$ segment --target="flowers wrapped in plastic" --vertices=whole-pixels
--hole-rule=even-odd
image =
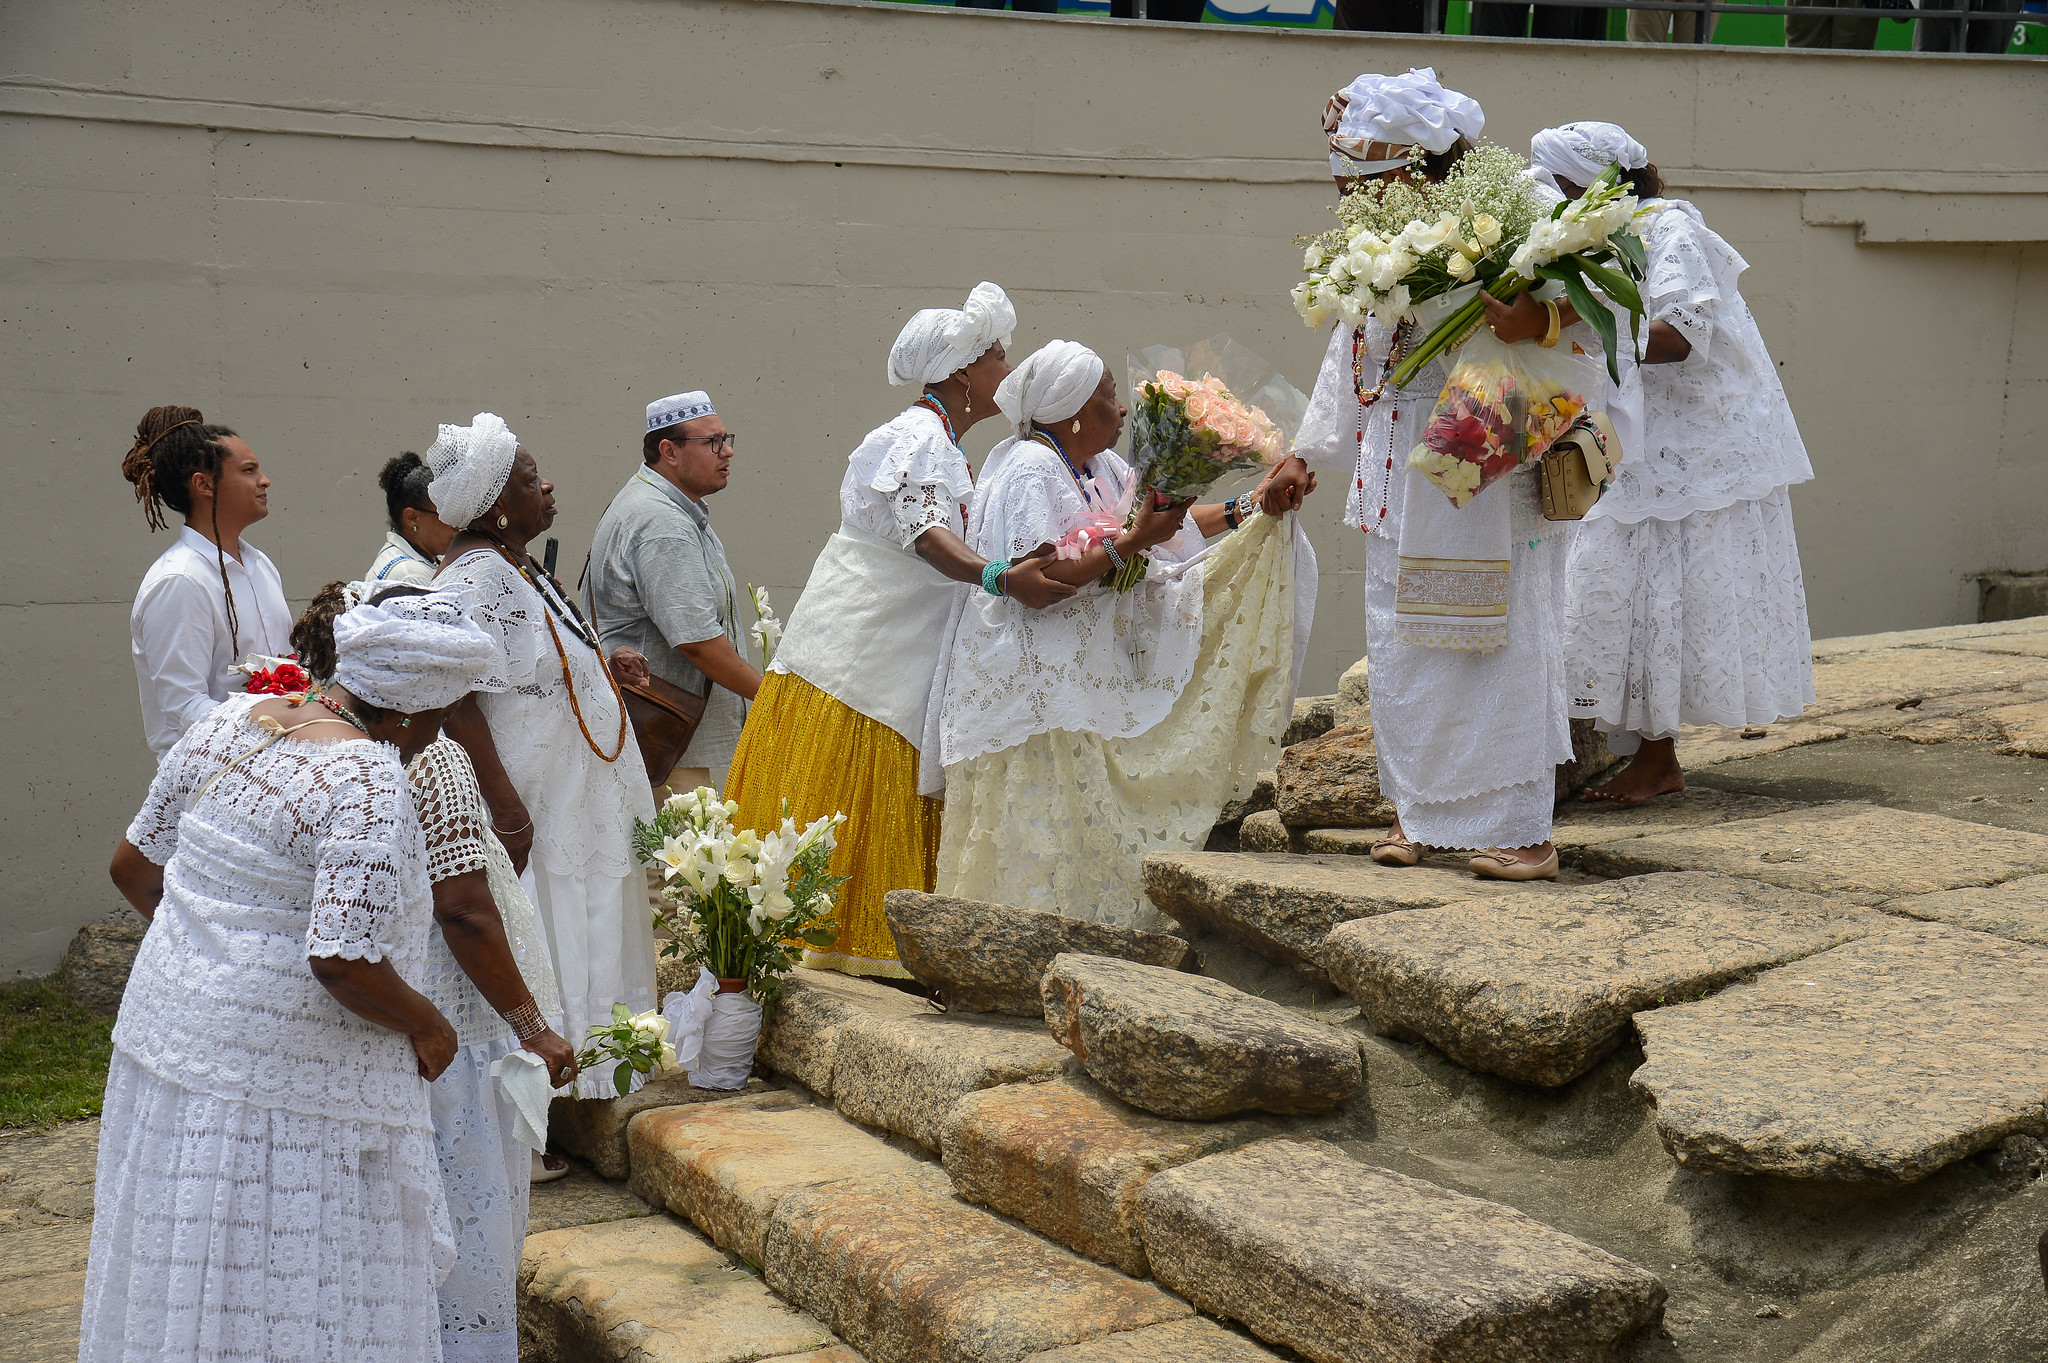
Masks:
[[[278,657],[250,653],[242,663],[232,666],[229,670],[247,677],[245,691],[254,694],[289,695],[303,694],[312,688],[311,677],[297,661],[297,655],[293,653]]]

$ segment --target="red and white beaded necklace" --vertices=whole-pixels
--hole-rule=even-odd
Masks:
[[[1365,386],[1364,374],[1365,360],[1369,351],[1364,325],[1355,326],[1352,347],[1352,367],[1355,393],[1359,402],[1357,432],[1359,453],[1355,476],[1362,518],[1365,513],[1365,434],[1368,409],[1376,404],[1385,392],[1393,369],[1405,351],[1410,323],[1403,321],[1390,340],[1388,353],[1381,366],[1377,383],[1369,390]],[[1390,406],[1387,451],[1380,477],[1381,481],[1377,515],[1371,525],[1361,524],[1361,532],[1370,534],[1384,521],[1393,473],[1399,411],[1399,392],[1396,388]]]

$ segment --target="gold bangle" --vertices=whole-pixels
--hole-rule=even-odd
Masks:
[[[1545,348],[1554,348],[1559,342],[1561,330],[1561,315],[1557,303],[1553,300],[1546,299],[1542,301],[1548,317],[1548,327],[1546,333],[1539,341],[1539,345]]]

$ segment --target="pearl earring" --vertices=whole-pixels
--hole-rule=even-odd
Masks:
[[[1076,434],[1080,434],[1082,427],[1082,420],[1076,419],[1073,424],[1072,428],[1072,432]]]
[[[501,530],[505,529],[509,527],[509,517],[501,513],[496,520],[496,526]]]
[[[972,410],[971,401],[971,391],[965,397],[963,407],[963,415],[971,415]]]

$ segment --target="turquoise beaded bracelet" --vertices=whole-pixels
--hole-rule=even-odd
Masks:
[[[982,589],[988,594],[999,597],[1004,596],[1001,580],[1003,574],[1012,566],[1008,561],[992,560],[985,564],[981,577]]]

